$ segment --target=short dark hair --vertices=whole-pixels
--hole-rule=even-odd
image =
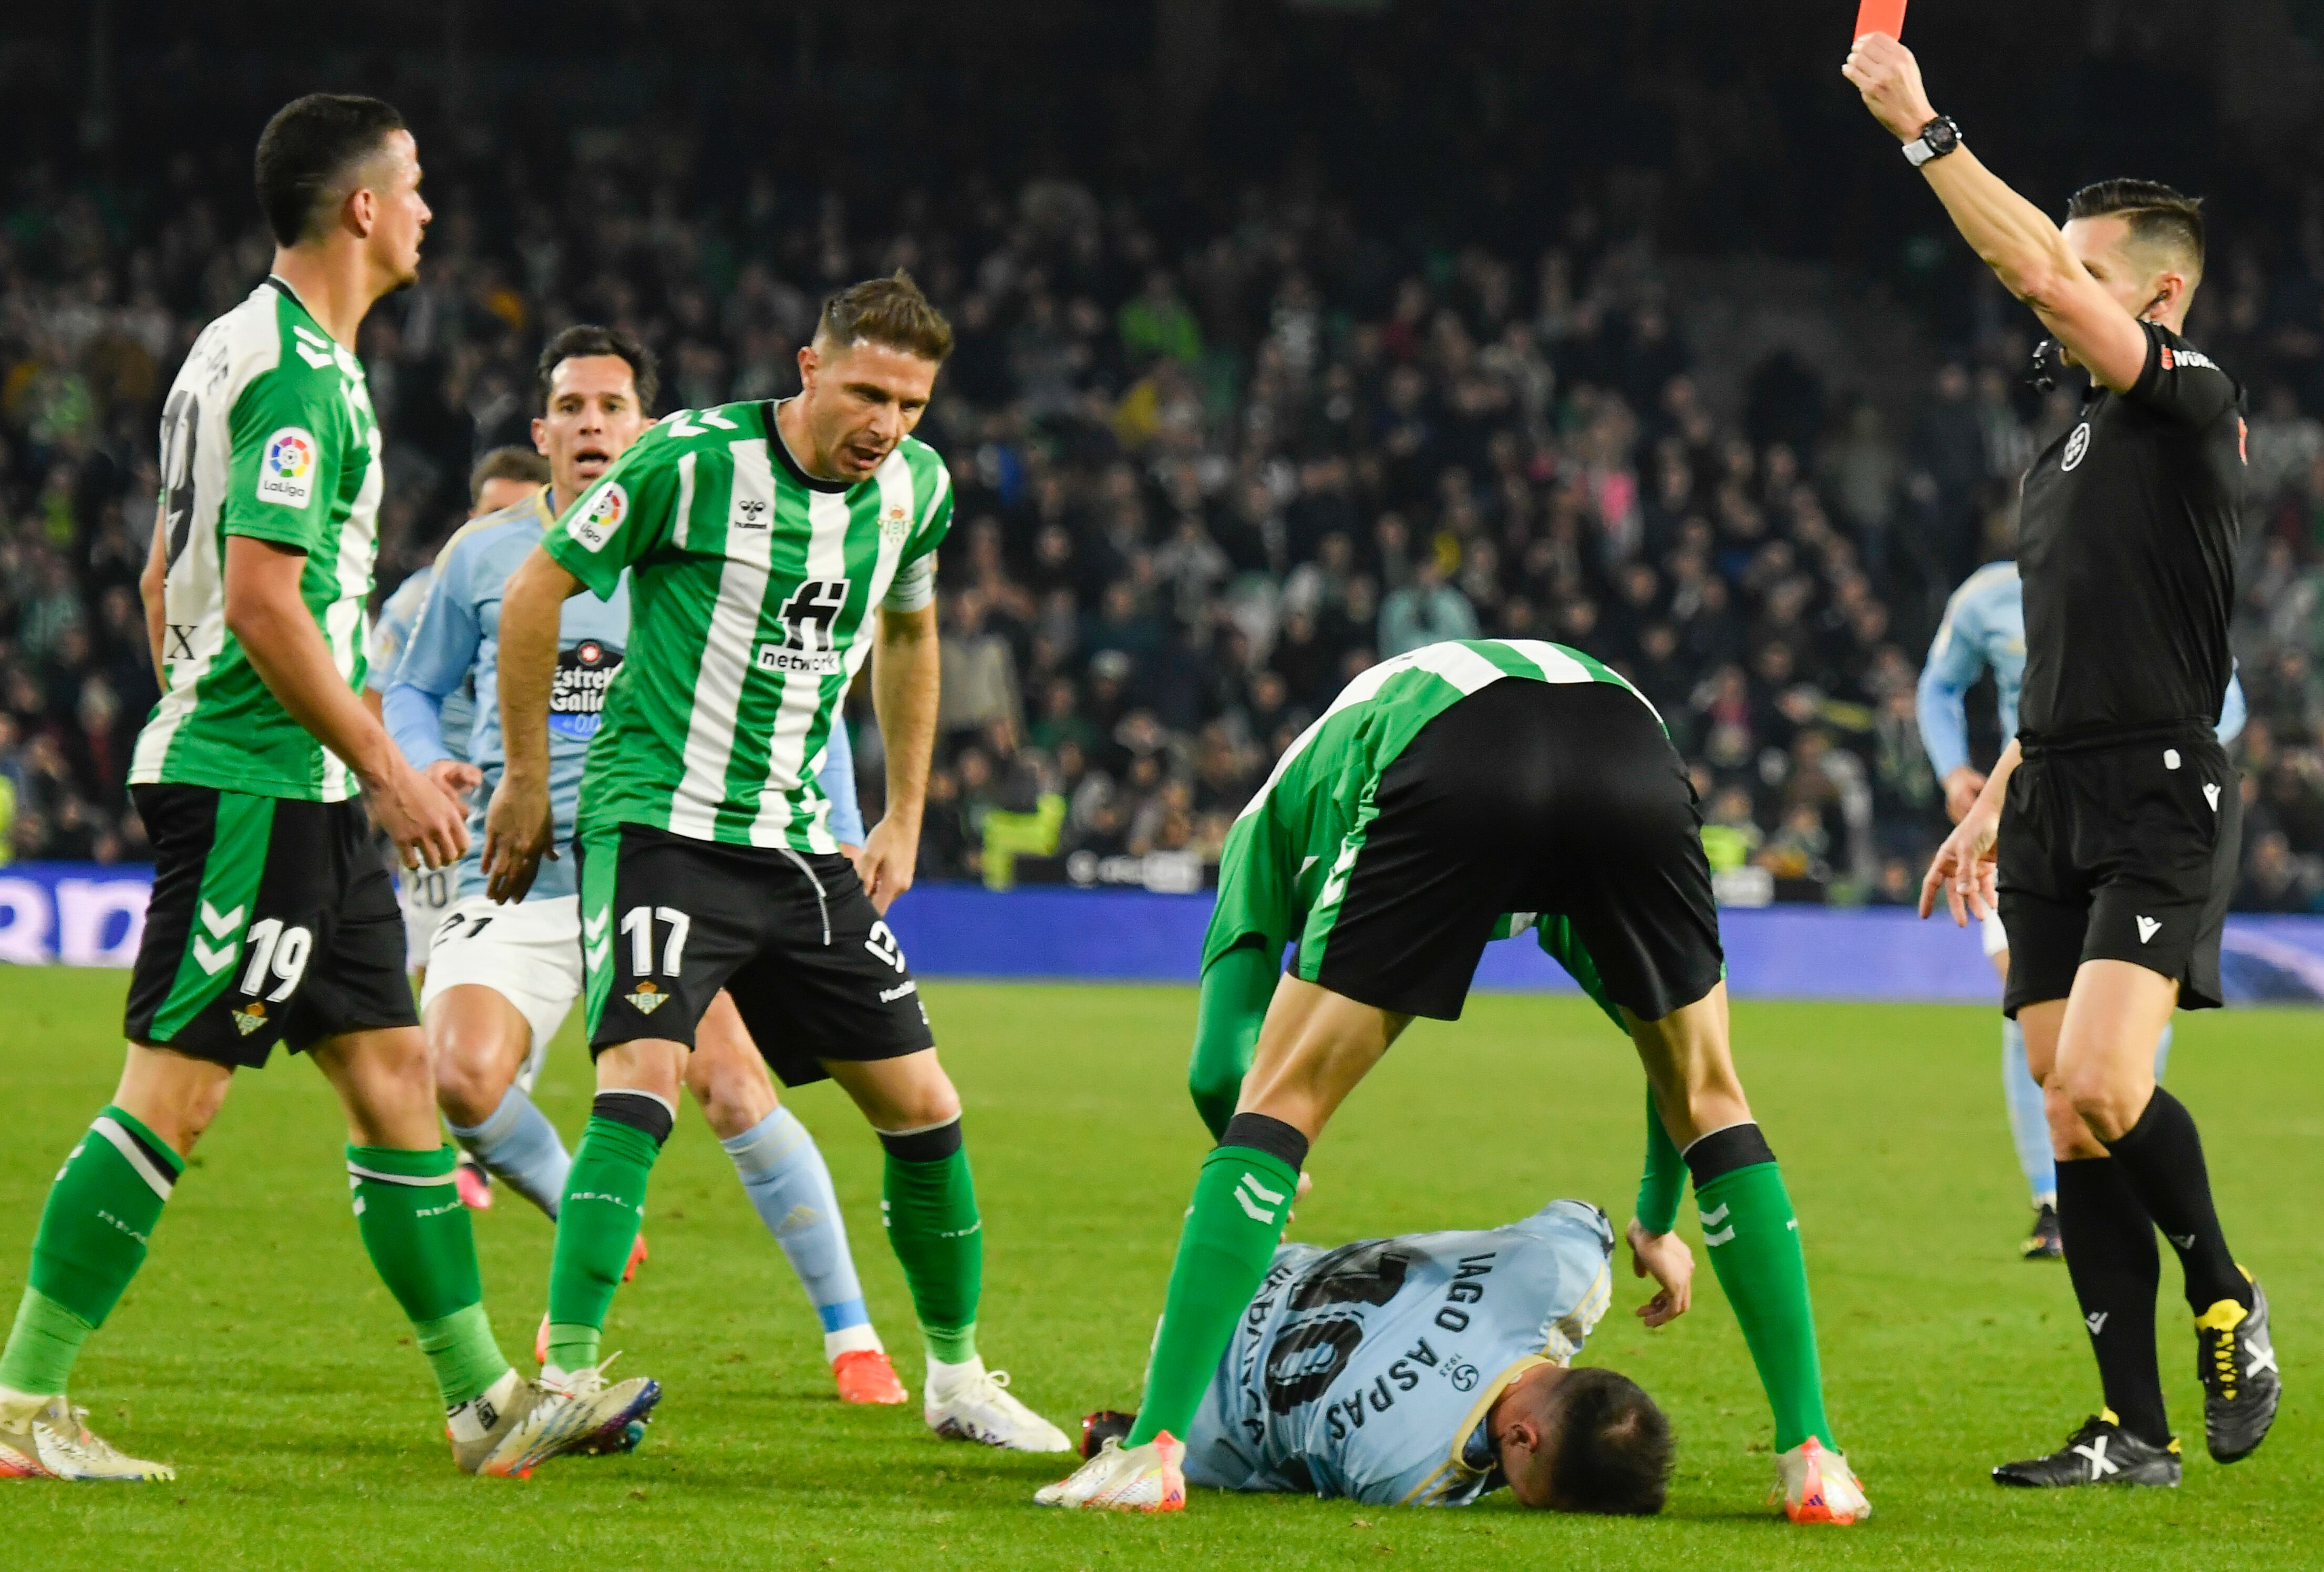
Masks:
[[[819,313],[816,338],[828,337],[841,345],[869,342],[941,364],[954,349],[954,334],[948,319],[927,299],[907,271],[899,269],[892,276],[859,282],[825,300]]]
[[[311,236],[326,206],[337,199],[338,184],[354,167],[373,156],[388,135],[407,127],[400,110],[380,99],[355,95],[315,93],[296,99],[277,111],[263,129],[256,148],[254,168],[257,199],[276,241],[286,248]]]
[[[2131,239],[2135,243],[2164,245],[2190,258],[2199,279],[2206,258],[2206,228],[2200,199],[2188,196],[2163,183],[2131,179],[2113,179],[2088,184],[2071,195],[2067,208],[2069,219],[2126,216]]]
[[[1572,1370],[1560,1383],[1562,1419],[1548,1473],[1554,1503],[1563,1510],[1621,1515],[1651,1515],[1662,1510],[1673,1466],[1673,1445],[1667,1419],[1638,1384],[1609,1369],[1589,1367]]]
[[[592,324],[575,324],[558,333],[543,348],[537,363],[536,389],[540,407],[546,411],[555,367],[569,358],[613,356],[624,360],[631,369],[641,411],[651,411],[659,389],[658,360],[650,349],[621,329]]]
[[[552,478],[548,458],[530,448],[511,445],[495,448],[483,455],[472,468],[469,485],[472,504],[480,500],[484,487],[493,480],[516,480],[533,485],[545,485]]]

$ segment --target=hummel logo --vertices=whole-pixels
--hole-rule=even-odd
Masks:
[[[1279,1207],[1286,1197],[1282,1192],[1273,1191],[1260,1183],[1253,1173],[1245,1171],[1235,1190],[1235,1197],[1248,1216],[1259,1223],[1271,1225],[1277,1221],[1274,1207]]]
[[[2084,1318],[2090,1333],[2094,1336],[2100,1334],[2106,1322],[2109,1318],[2110,1312],[2103,1311],[2087,1313]]]
[[[2169,1234],[2166,1230],[2166,1237],[2170,1239],[2176,1248],[2182,1251],[2191,1249],[2195,1243],[2196,1236],[2192,1234],[2182,1236]]]
[[[2142,944],[2149,943],[2159,930],[2161,925],[2159,920],[2142,915],[2135,918]]]
[[[917,993],[917,981],[909,979],[895,987],[880,991],[879,998],[881,1003],[890,1003]]]
[[[1704,1243],[1707,1247],[1714,1247],[1732,1241],[1736,1235],[1736,1229],[1732,1225],[1720,1229],[1720,1225],[1729,1217],[1729,1205],[1722,1204],[1712,1211],[1702,1214],[1701,1220],[1705,1229]]]
[[[2095,1482],[2107,1475],[2120,1472],[2120,1466],[2106,1456],[2110,1437],[2101,1434],[2093,1443],[2075,1446],[2071,1451],[2087,1458],[2090,1466],[2089,1479]]]
[[[763,498],[742,498],[735,501],[735,528],[748,530],[762,530],[767,527],[769,504]]]
[[[2214,811],[2218,811],[2221,790],[2218,784],[2207,782],[2202,789],[2208,802]]]

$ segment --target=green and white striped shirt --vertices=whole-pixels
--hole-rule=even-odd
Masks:
[[[623,823],[641,824],[694,839],[830,854],[838,848],[826,826],[829,804],[816,781],[840,700],[872,647],[863,634],[874,606],[913,611],[929,602],[931,555],[951,524],[950,477],[937,453],[907,437],[872,476],[853,485],[813,479],[797,466],[776,428],[774,402],[745,402],[671,414],[642,436],[597,484],[578,496],[542,541],[552,557],[602,596],[631,569],[632,633],[624,661],[609,688],[581,785],[576,833],[586,837]]]
[[[361,362],[328,337],[286,283],[271,277],[237,307],[204,328],[178,375],[164,407],[161,437],[166,563],[163,693],[139,736],[131,762],[130,783],[185,783],[279,798],[337,802],[359,790],[347,766],[292,719],[262,681],[225,621],[224,565],[227,535],[249,535],[305,552],[300,591],[344,680],[359,689],[364,674],[364,606],[373,584],[382,478],[376,424]]]

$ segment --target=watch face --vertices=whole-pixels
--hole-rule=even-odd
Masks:
[[[1941,154],[1950,153],[1957,147],[1959,137],[1957,127],[1950,119],[1940,118],[1926,128],[1922,135],[1932,152]]]

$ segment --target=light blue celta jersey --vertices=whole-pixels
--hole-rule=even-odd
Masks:
[[[2015,561],[1998,561],[1978,569],[1954,591],[1933,641],[1916,690],[1916,712],[1924,749],[1939,781],[1969,763],[1964,697],[1983,670],[1994,674],[2000,732],[2006,740],[2016,734],[2018,701],[2026,658],[2022,582]],[[2245,696],[2233,673],[2222,699],[2217,735],[2224,744],[2241,731],[2246,718]]]
[[[1202,1403],[1187,1442],[1185,1477],[1196,1484],[1250,1491],[1298,1491],[1378,1504],[1464,1505],[1505,1483],[1484,1429],[1488,1410],[1519,1375],[1541,1364],[1570,1361],[1610,1302],[1612,1231],[1602,1211],[1584,1202],[1560,1199],[1524,1220],[1493,1230],[1416,1234],[1326,1249],[1296,1243],[1280,1245]]]
[[[383,704],[436,575],[436,566],[430,562],[407,576],[383,605],[367,647],[366,689],[381,694]],[[473,691],[466,687],[444,698],[441,708],[441,728],[447,756],[465,761],[472,717]]]
[[[455,535],[438,559],[434,578],[383,705],[391,735],[414,768],[462,755],[479,765],[485,780],[471,799],[470,848],[459,869],[457,892],[462,898],[486,888],[480,865],[484,815],[504,763],[497,696],[497,635],[503,587],[554,521],[546,486],[524,501],[472,521]],[[621,666],[630,631],[629,579],[624,574],[609,599],[585,590],[566,600],[560,613],[559,650],[549,718],[554,845],[568,846],[589,741],[597,729],[606,692]],[[829,823],[835,839],[860,845],[863,833],[845,726],[834,726],[819,781],[832,805]],[[543,860],[527,900],[575,894],[576,860],[567,852],[555,860]],[[465,689],[483,696],[462,734],[452,734],[451,698]]]

